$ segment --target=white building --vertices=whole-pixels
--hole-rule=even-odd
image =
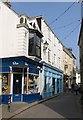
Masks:
[[[63,71],[62,60],[62,56],[63,46],[59,39],[57,37],[47,23],[43,17],[44,16],[35,16],[37,17],[32,17],[32,25],[34,20],[40,21],[39,22],[39,26],[38,30],[39,28],[40,30],[43,35],[41,43],[41,59],[42,57],[41,63],[43,63],[43,68],[41,78],[42,79],[41,84],[41,92],[43,95],[43,97],[52,96],[50,95],[56,94],[62,92],[63,92],[63,73],[62,69]],[[35,28],[37,29],[37,27]]]
[[[2,78],[2,91],[4,104],[8,102],[8,96],[11,95],[12,97],[12,101],[33,101],[39,99],[40,99],[40,76],[42,65],[42,64],[38,62],[41,60],[41,41],[42,35],[40,31],[34,28],[36,23],[32,25],[31,23],[30,25],[30,18],[27,16],[23,15],[19,15],[14,12],[9,6],[8,8],[8,3],[4,3],[0,2],[0,43],[0,66],[0,78]],[[30,57],[33,58],[31,59],[30,59]],[[29,96],[27,95],[30,94]],[[35,94],[35,99],[34,97]],[[1,94],[1,90],[0,92]]]
[[[81,80],[80,71],[76,71],[76,82],[77,84],[81,83]]]
[[[58,38],[56,36],[47,23],[42,16],[33,17],[29,17],[25,15],[19,15],[8,6],[10,4],[0,2],[0,44],[1,42],[0,47],[1,48],[0,53],[0,67],[2,67],[2,69],[0,69],[0,74],[2,78],[2,86],[3,98],[8,98],[9,95],[13,96],[12,97],[12,101],[32,101],[40,99],[40,93],[44,97],[51,96],[55,94],[63,92],[63,81],[62,60],[62,52],[63,48],[62,44]],[[5,99],[4,103],[7,102],[8,99]],[[30,97],[27,95],[31,95]],[[34,96],[35,94],[35,98],[34,100]]]

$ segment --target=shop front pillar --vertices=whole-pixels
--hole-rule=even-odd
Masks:
[[[29,68],[27,68],[27,95],[29,93],[28,88],[29,82],[29,78],[28,80],[29,76]]]
[[[22,78],[22,90],[21,101],[23,101],[23,97],[24,89],[24,69],[23,67]]]
[[[61,78],[62,82],[62,93],[63,91],[63,84],[64,86],[63,81],[64,83],[63,78],[63,74]]]
[[[55,94],[57,94],[57,78],[55,78]]]
[[[13,76],[12,67],[10,65],[10,94],[13,95]],[[11,96],[11,100],[12,102],[12,98]]]
[[[52,96],[52,91],[53,87],[52,89],[53,80],[52,82],[53,77],[52,79],[52,72],[49,80],[49,89],[50,87],[49,91],[51,96]]]
[[[39,87],[38,92],[40,92],[41,96],[44,88],[44,70],[39,70]]]

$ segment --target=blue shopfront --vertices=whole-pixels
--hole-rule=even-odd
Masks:
[[[62,93],[63,91],[63,71],[59,69],[57,69],[57,68],[50,65],[44,62],[43,63],[43,71],[42,72],[44,77],[43,80],[44,78],[43,85],[43,91],[42,95],[43,93],[43,98],[44,98],[55,95],[56,94]]]
[[[2,78],[2,102],[3,104],[7,104],[8,102],[8,97],[11,96],[11,101],[13,102],[22,101],[27,102],[31,102],[41,99],[41,96],[39,90],[39,73],[43,71],[41,71],[42,65],[42,64],[34,60],[32,60],[23,56],[20,56],[18,57],[2,58],[0,61],[1,64],[0,64],[2,69],[0,69],[0,75]]]

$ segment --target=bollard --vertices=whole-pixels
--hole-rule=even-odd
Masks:
[[[10,113],[10,106],[11,100],[11,96],[9,94],[8,99],[8,110]]]

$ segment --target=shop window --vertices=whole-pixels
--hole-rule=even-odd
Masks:
[[[2,76],[2,94],[8,94],[8,73],[3,73]]]
[[[29,75],[28,87],[28,91],[30,95],[32,93],[37,93],[38,91],[39,86],[38,85],[38,76],[30,74]]]

